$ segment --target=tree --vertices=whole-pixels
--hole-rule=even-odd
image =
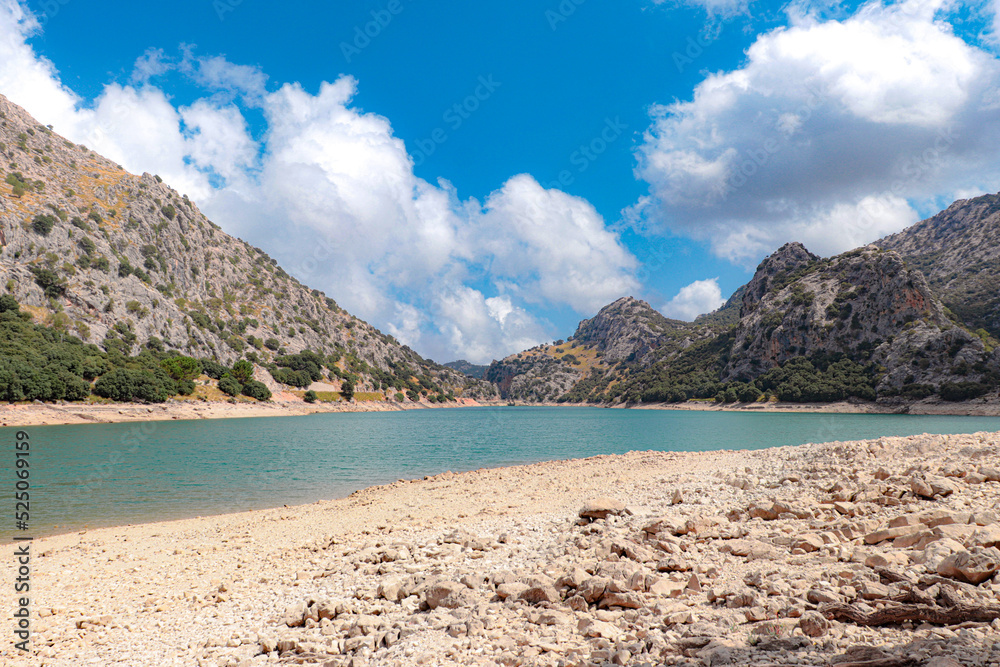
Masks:
[[[340,392],[343,398],[347,400],[351,400],[354,395],[355,386],[353,382],[349,379],[345,379],[342,383]]]
[[[193,380],[202,374],[202,366],[200,362],[193,358],[179,355],[162,360],[160,364],[169,375],[175,380]]]
[[[315,391],[309,390],[305,392],[304,398],[305,402],[310,403],[314,403],[317,401],[318,397]]]
[[[235,363],[233,367],[233,376],[242,383],[247,383],[252,379],[254,367],[251,362],[244,360],[240,360]]]

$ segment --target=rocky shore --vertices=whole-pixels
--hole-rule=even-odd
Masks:
[[[921,436],[748,451],[681,453],[642,452],[431,477],[367,489],[344,499],[298,507],[70,534],[33,542],[33,656],[21,656],[5,641],[0,662],[13,665],[329,665],[839,665],[849,667],[1000,665],[1000,433],[960,436]],[[14,581],[13,559],[3,559],[0,577]]]
[[[434,408],[479,406],[484,404],[471,399],[460,399],[450,403],[367,401],[305,403],[301,398],[288,393],[277,395],[273,401],[261,402],[245,399],[231,401],[207,401],[172,399],[160,404],[120,403],[32,403],[0,405],[0,426],[29,426],[67,424],[113,423],[152,421],[269,417],[299,416],[330,412],[379,412]]]

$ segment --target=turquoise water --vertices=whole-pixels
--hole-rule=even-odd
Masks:
[[[338,413],[296,417],[28,427],[31,449],[31,536],[41,536],[75,529],[225,513],[342,497],[363,487],[443,472],[643,450],[682,451],[746,449],[894,435],[1000,431],[1000,418],[890,415],[817,414],[761,414],[734,412],[611,410],[595,408],[525,408],[499,407],[379,413]],[[10,506],[0,529],[0,541],[7,542],[13,536],[14,450],[16,428],[0,428],[3,473],[0,494]]]

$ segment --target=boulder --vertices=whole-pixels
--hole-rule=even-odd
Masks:
[[[469,601],[469,588],[463,584],[452,581],[442,581],[434,584],[427,589],[425,593],[425,600],[429,609],[435,609],[439,607],[450,608],[458,608],[466,605]]]
[[[974,585],[977,585],[990,578],[1000,569],[1000,552],[995,549],[985,549],[976,552],[962,551],[946,557],[938,565],[936,570],[939,575],[964,581]]]
[[[623,503],[615,499],[608,497],[597,497],[587,501],[579,512],[579,517],[592,520],[605,519],[610,515],[620,516],[632,514]]]
[[[830,621],[818,612],[811,611],[804,614],[800,619],[798,623],[799,627],[806,636],[813,637],[820,637],[826,634],[829,630],[831,626]]]

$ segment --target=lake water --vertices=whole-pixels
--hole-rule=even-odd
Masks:
[[[10,519],[0,526],[0,541],[9,542],[13,536],[14,444],[16,431],[25,429],[31,440],[31,533],[33,537],[83,528],[217,514],[342,497],[367,486],[444,472],[643,450],[680,451],[743,449],[898,435],[1000,431],[1000,418],[893,415],[807,414],[630,410],[564,407],[496,407],[377,413],[335,413],[298,417],[0,428],[4,488],[0,495],[8,499]]]

